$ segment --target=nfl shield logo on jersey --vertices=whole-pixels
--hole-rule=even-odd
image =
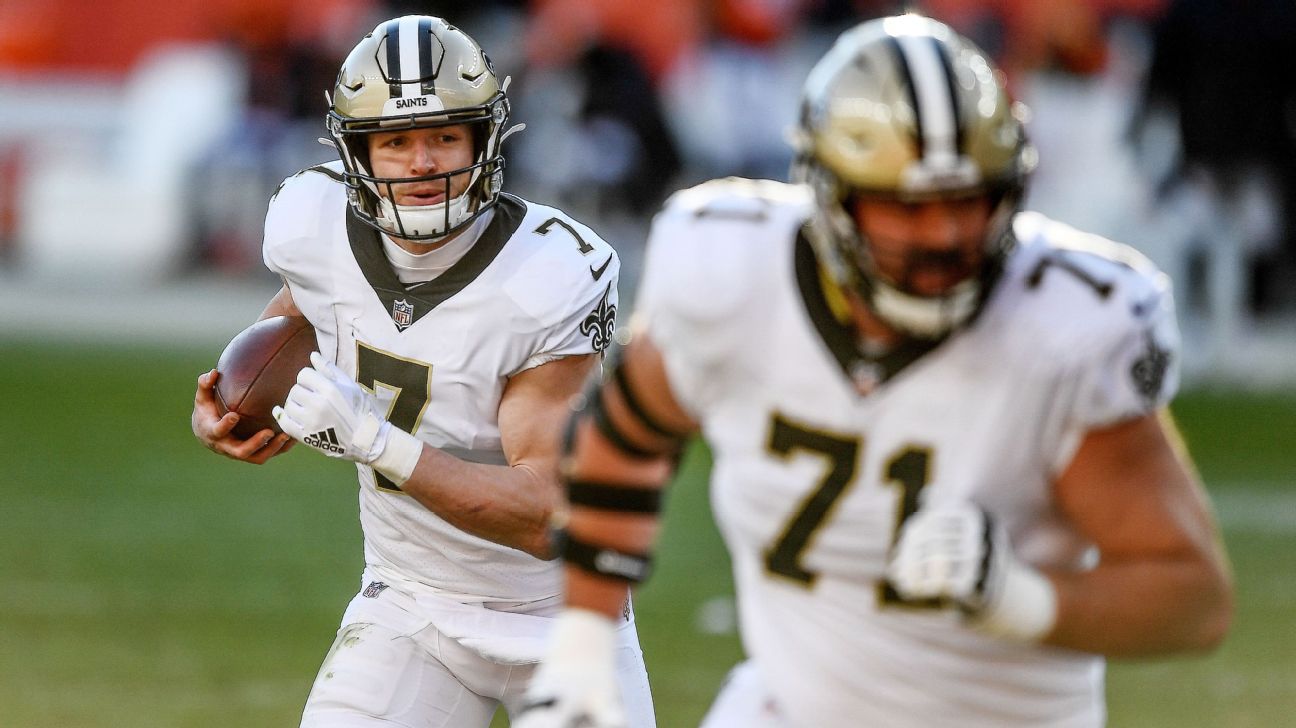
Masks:
[[[392,302],[392,317],[394,322],[399,330],[403,330],[412,324],[414,316],[414,306],[403,299]]]
[[[369,598],[375,598],[379,596],[384,589],[388,588],[388,585],[379,581],[373,581],[368,584],[362,592],[362,596]]]

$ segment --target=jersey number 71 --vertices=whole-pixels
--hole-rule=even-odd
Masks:
[[[793,422],[776,412],[772,419],[767,449],[785,460],[800,451],[827,457],[829,465],[825,474],[816,487],[782,528],[780,534],[765,551],[765,566],[771,572],[809,586],[819,574],[804,567],[802,560],[817,530],[826,525],[837,502],[855,480],[863,442],[861,437],[813,429]],[[919,508],[919,492],[928,484],[931,452],[928,448],[912,445],[900,449],[886,461],[884,483],[899,488],[900,505],[892,538],[893,544],[902,525]],[[879,586],[878,600],[884,604],[903,603],[907,606],[927,606],[903,600],[883,581]]]

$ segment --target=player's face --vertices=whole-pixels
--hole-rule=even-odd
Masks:
[[[911,203],[881,199],[857,199],[854,208],[855,220],[870,247],[878,273],[900,289],[919,296],[937,296],[946,293],[956,284],[978,273],[984,257],[983,244],[991,209],[989,199],[983,195],[972,198]]]
[[[404,129],[388,132],[376,132],[369,135],[370,160],[374,176],[382,178],[412,178],[438,174],[469,166],[473,163],[473,143],[471,130],[466,124],[438,127]],[[411,206],[423,206],[441,203],[447,200],[444,180],[397,184],[391,187],[396,205]],[[470,172],[451,176],[449,198],[459,197],[470,182]],[[389,195],[386,186],[380,185],[379,189],[383,197]]]

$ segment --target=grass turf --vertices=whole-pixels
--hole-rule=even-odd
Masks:
[[[187,425],[194,378],[214,361],[215,351],[69,346],[0,341],[0,580],[0,725],[27,728],[296,726],[300,707],[345,604],[356,588],[361,559],[351,467],[299,450],[260,468],[222,460],[194,442]],[[1296,550],[1296,396],[1193,391],[1181,397],[1174,410],[1217,502],[1237,576],[1240,611],[1225,647],[1208,657],[1112,665],[1108,676],[1112,726],[1268,726],[1284,724],[1296,710],[1296,632],[1290,628],[1296,577],[1289,555]],[[706,454],[697,447],[672,492],[657,574],[636,601],[662,728],[696,725],[726,671],[741,655],[731,624],[727,562],[710,522],[705,493]]]

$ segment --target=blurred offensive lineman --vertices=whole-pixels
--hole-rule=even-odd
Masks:
[[[870,22],[846,32],[807,78],[794,186],[730,178],[677,193],[653,224],[633,339],[609,379],[575,419],[569,459],[568,600],[518,728],[626,725],[610,675],[621,590],[647,573],[658,495],[682,436],[700,429],[713,450],[712,503],[733,560],[747,662],[736,668],[703,724],[709,728],[873,726],[1099,726],[1104,720],[1103,656],[1139,656],[1208,649],[1220,643],[1231,618],[1229,569],[1206,500],[1163,408],[1176,388],[1177,335],[1168,280],[1134,251],[1018,209],[1034,154],[997,76],[984,55],[941,23],[908,14]]]
[[[486,55],[469,36],[437,17],[409,16],[385,21],[359,43],[341,66],[327,122],[342,161],[308,169],[286,180],[271,203],[265,227],[264,260],[285,282],[261,316],[304,315],[317,331],[319,350],[276,416],[286,435],[264,431],[244,442],[230,435],[236,415],[216,416],[213,371],[199,378],[193,418],[194,433],[211,449],[239,460],[262,464],[295,440],[358,464],[366,569],[305,707],[302,725],[313,728],[383,725],[486,728],[499,704],[515,714],[560,605],[561,567],[547,557],[549,516],[562,497],[557,474],[560,429],[570,397],[577,393],[610,341],[617,302],[618,258],[606,241],[560,211],[501,193],[501,143],[508,134],[509,103]],[[635,727],[655,725],[647,679],[627,600],[613,630],[614,674]]]

